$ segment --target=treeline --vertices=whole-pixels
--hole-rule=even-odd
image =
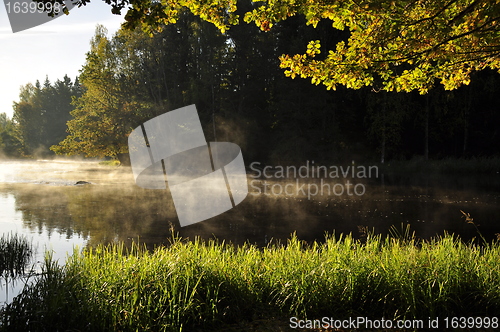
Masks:
[[[15,129],[15,124],[13,120],[8,118],[6,113],[0,113],[0,158],[5,156],[10,157],[14,157],[18,156],[20,148],[20,143],[16,136]]]
[[[499,97],[496,91],[500,82],[499,74],[485,71],[474,76],[471,85],[452,91],[436,88],[428,94],[376,92],[372,89],[350,90],[345,88],[329,91],[306,80],[286,78],[279,66],[279,55],[303,53],[307,41],[320,39],[325,50],[350,36],[344,32],[334,29],[326,22],[320,22],[316,28],[304,25],[304,17],[294,17],[281,22],[265,33],[252,24],[241,24],[222,34],[212,25],[188,13],[180,13],[179,21],[150,36],[142,31],[121,29],[111,38],[104,27],[98,26],[78,81],[73,83],[67,78],[52,85],[47,80],[44,85],[25,85],[15,106],[14,124],[23,153],[28,155],[38,151],[63,154],[118,158],[127,152],[127,138],[132,129],[154,116],[190,104],[196,104],[208,140],[230,141],[241,145],[246,160],[300,162],[305,160],[332,161],[369,159],[374,160],[407,159],[417,155],[433,158],[495,155],[499,150]]]
[[[42,86],[38,80],[34,85],[29,83],[21,87],[19,101],[13,103],[14,113],[13,119],[8,119],[4,113],[0,116],[3,129],[0,134],[3,153],[9,157],[29,156],[36,157],[46,157],[54,154],[49,149],[52,145],[57,144],[67,136],[66,129],[66,124],[71,118],[70,112],[74,109],[71,100],[81,97],[81,91],[78,79],[74,82],[66,75],[62,80],[56,80],[53,84],[46,78]]]

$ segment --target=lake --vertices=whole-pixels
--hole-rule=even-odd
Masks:
[[[61,262],[75,248],[119,241],[129,244],[136,239],[152,248],[161,244],[167,244],[172,237],[171,227],[181,236],[192,239],[198,236],[205,239],[214,238],[238,244],[248,242],[263,246],[272,241],[286,240],[294,231],[299,238],[309,241],[324,239],[324,233],[351,233],[356,237],[363,237],[367,229],[386,235],[392,225],[402,230],[402,224],[410,224],[417,237],[427,239],[445,232],[456,233],[466,240],[479,237],[476,226],[465,221],[461,211],[469,213],[483,235],[490,241],[500,232],[499,214],[500,188],[500,175],[488,176],[405,176],[381,173],[367,177],[332,178],[280,174],[276,168],[271,168],[264,174],[263,165],[248,174],[249,194],[243,202],[225,213],[205,221],[181,228],[168,190],[143,189],[135,185],[130,167],[102,165],[94,161],[39,160],[0,161],[0,225],[2,233],[16,232],[28,236],[37,247],[37,261],[41,261],[45,250],[52,250],[54,258]],[[0,302],[5,301],[6,294],[0,291]],[[14,294],[17,290],[13,289],[8,294]],[[87,184],[75,184],[84,180]]]

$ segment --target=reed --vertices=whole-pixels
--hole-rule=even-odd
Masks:
[[[20,277],[26,276],[27,269],[34,255],[34,251],[31,243],[26,236],[11,233],[9,234],[3,234],[0,238],[0,278],[4,279],[6,284],[5,289],[6,296],[5,297],[8,301],[9,297],[9,282],[14,281]]]
[[[287,321],[290,316],[313,319],[325,316],[339,318],[363,316],[375,319],[426,319],[439,316],[493,316],[500,311],[500,247],[498,242],[482,245],[465,243],[450,234],[433,240],[416,242],[411,236],[399,238],[370,235],[363,241],[354,240],[350,235],[328,236],[323,243],[306,243],[293,236],[284,244],[275,243],[263,249],[252,245],[235,246],[217,241],[185,241],[175,238],[170,246],[149,251],[135,243],[130,249],[118,244],[75,251],[64,266],[58,266],[47,259],[44,272],[38,282],[27,289],[1,312],[1,329],[21,331],[69,330],[92,331],[177,331],[198,329],[215,330],[236,322],[266,319]]]
[[[34,252],[31,242],[24,236],[11,233],[9,234],[3,234],[0,238],[0,276],[4,278],[16,279],[18,277],[24,275],[29,264],[32,259]]]

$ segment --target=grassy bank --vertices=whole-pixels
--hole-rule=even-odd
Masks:
[[[413,240],[403,240],[373,236],[362,242],[347,237],[330,237],[322,244],[305,244],[293,237],[284,245],[272,245],[264,249],[249,245],[239,247],[213,242],[184,242],[176,239],[170,247],[161,247],[150,253],[136,245],[129,251],[118,245],[85,250],[82,254],[76,252],[63,268],[48,260],[43,275],[37,284],[27,289],[1,313],[3,330],[57,331],[67,330],[92,331],[165,331],[218,329],[236,322],[266,319],[287,321],[290,316],[315,319],[325,316],[338,318],[365,316],[374,319],[410,318],[425,319],[438,316],[496,316],[500,309],[500,244],[480,246],[464,243],[451,236],[428,242],[417,243]]]

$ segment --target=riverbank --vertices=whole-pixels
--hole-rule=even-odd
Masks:
[[[57,330],[104,331],[140,331],[218,330],[241,326],[264,332],[268,321],[285,330],[301,319],[320,320],[324,317],[339,319],[365,317],[374,320],[414,320],[429,324],[429,318],[460,317],[492,317],[500,311],[500,246],[497,242],[483,245],[467,244],[450,235],[431,241],[419,242],[411,237],[395,238],[369,235],[367,239],[355,240],[349,236],[329,236],[324,243],[307,244],[293,237],[284,245],[272,244],[262,250],[252,245],[235,246],[213,241],[204,242],[199,240],[188,242],[176,238],[169,247],[162,246],[151,252],[138,245],[126,250],[122,244],[85,249],[82,253],[76,252],[62,267],[47,259],[43,274],[38,283],[28,288],[1,312],[1,330],[32,331]]]

